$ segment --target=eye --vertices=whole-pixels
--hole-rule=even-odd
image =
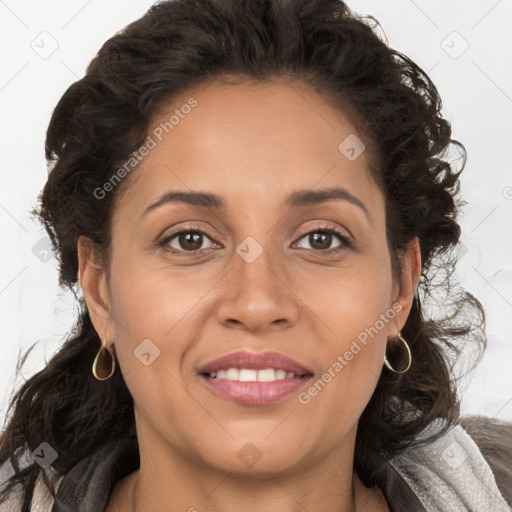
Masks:
[[[217,243],[213,241],[213,237],[204,231],[199,229],[190,227],[191,228],[184,228],[165,237],[158,245],[162,247],[169,252],[182,256],[192,256],[209,249],[212,249]],[[351,243],[347,237],[339,230],[332,227],[318,226],[308,231],[303,231],[299,240],[299,248],[310,250],[316,252],[336,252],[344,250],[351,247]],[[333,248],[331,246],[333,242],[336,238],[340,241],[339,245]],[[303,239],[309,244],[309,247],[303,247],[300,244]],[[205,247],[203,244],[208,241],[211,243]]]
[[[212,245],[205,247],[203,245],[206,240],[212,241],[210,236],[202,230],[194,229],[182,229],[164,238],[159,244],[161,246],[170,252],[181,255],[188,255],[186,253],[194,254],[203,250],[212,248]]]
[[[351,247],[351,244],[347,237],[340,231],[331,227],[318,226],[318,227],[311,229],[305,233],[303,233],[299,241],[304,239],[309,245],[309,247],[300,247],[317,252],[323,251],[336,252]],[[336,247],[332,248],[330,247],[332,243],[337,238],[342,242]]]

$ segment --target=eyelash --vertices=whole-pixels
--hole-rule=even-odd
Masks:
[[[305,249],[316,253],[337,253],[344,250],[352,248],[352,242],[339,230],[336,228],[319,225],[312,228],[299,232],[298,242],[307,235],[314,233],[331,234],[333,233],[338,236],[342,243],[342,245],[336,248],[323,250]],[[192,226],[187,226],[167,236],[158,243],[158,246],[163,248],[172,254],[185,257],[190,256],[195,256],[208,249],[201,249],[192,251],[188,251],[171,249],[166,245],[177,236],[184,233],[195,233],[205,235],[213,241],[213,236],[202,230],[195,228]]]

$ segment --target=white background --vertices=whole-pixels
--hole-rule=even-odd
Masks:
[[[452,122],[453,137],[464,144],[468,152],[468,161],[462,179],[462,192],[468,203],[461,218],[464,254],[459,258],[459,272],[465,287],[482,301],[487,312],[489,347],[483,361],[465,382],[462,406],[463,414],[476,413],[512,420],[512,267],[512,66],[512,0],[441,1],[437,0],[349,0],[348,5],[357,12],[373,15],[379,20],[390,45],[407,55],[428,72],[442,95],[444,115]],[[24,367],[22,378],[27,378],[42,367],[62,341],[72,324],[76,308],[71,294],[58,289],[56,260],[42,261],[39,248],[45,231],[29,216],[47,176],[44,152],[45,131],[53,108],[71,83],[83,76],[86,66],[104,41],[124,26],[142,15],[153,2],[144,0],[130,1],[26,1],[0,0],[0,140],[2,157],[0,167],[0,227],[1,231],[0,274],[0,419],[7,398],[15,386],[14,378],[18,354],[39,340]],[[43,54],[55,50],[50,56]]]

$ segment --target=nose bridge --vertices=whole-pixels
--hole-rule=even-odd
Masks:
[[[236,253],[233,258],[234,270],[242,279],[253,281],[253,279],[260,280],[262,285],[268,286],[271,282],[271,276],[274,276],[275,267],[279,265],[276,251],[280,250],[275,243],[275,229],[269,229],[263,215],[256,215],[247,214],[243,219],[239,219],[238,232],[241,238],[235,248]],[[247,207],[251,201],[250,199],[246,204]],[[258,212],[258,207],[253,209]]]
[[[292,295],[286,287],[286,278],[287,272],[280,267],[278,249],[273,242],[271,234],[263,232],[263,234],[254,236],[250,235],[246,236],[236,247],[229,279],[229,290],[224,297],[218,311],[220,321],[243,324],[250,329],[259,329],[274,323],[293,322],[297,319],[296,305]]]
[[[243,239],[236,248],[236,255],[233,262],[235,277],[236,282],[240,284],[241,289],[238,290],[238,294],[245,292],[255,300],[259,297],[266,301],[273,300],[277,300],[275,294],[280,294],[278,290],[280,286],[276,282],[276,276],[278,263],[274,253],[276,249],[269,234],[258,235],[258,239],[250,235]]]

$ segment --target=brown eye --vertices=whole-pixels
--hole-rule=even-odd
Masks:
[[[323,233],[319,232],[317,233],[313,233],[308,235],[308,241],[312,248],[322,250],[329,249],[332,243],[333,238],[332,234],[328,233]]]
[[[176,253],[193,252],[211,248],[213,246],[203,247],[205,240],[211,240],[207,234],[198,230],[182,230],[166,237],[161,243],[161,245],[167,248],[172,252]]]
[[[306,240],[310,247],[300,247],[305,249],[317,251],[334,251],[343,249],[350,246],[347,238],[336,230],[332,229],[319,228],[310,231],[302,236],[300,240]],[[341,242],[336,247],[330,247],[336,238]]]
[[[189,250],[197,250],[201,248],[203,242],[202,237],[203,239],[203,234],[196,232],[186,232],[184,233],[180,233],[177,237],[178,245],[182,248]]]

